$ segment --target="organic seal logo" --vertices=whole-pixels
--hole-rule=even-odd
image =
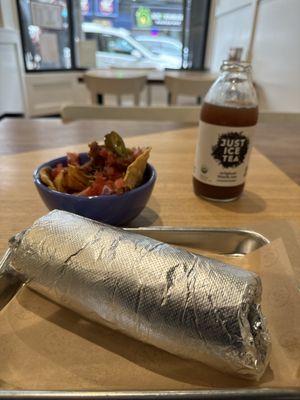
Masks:
[[[205,174],[208,172],[208,169],[206,165],[202,165],[201,167],[201,171],[204,175]]]
[[[244,160],[248,150],[249,146],[249,139],[245,136],[244,136],[242,131],[240,132],[230,132],[219,135],[218,141],[216,145],[212,147],[212,151],[211,155],[225,168],[234,168],[242,164]]]

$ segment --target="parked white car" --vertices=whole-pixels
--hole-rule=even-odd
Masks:
[[[96,61],[96,66],[100,68],[104,68],[113,66],[123,68],[129,67],[140,68],[154,68],[162,70],[168,68],[173,69],[177,69],[181,68],[181,59],[175,56],[164,54],[156,55],[132,37],[131,33],[127,29],[106,27],[96,23],[89,23],[87,22],[82,24],[82,30],[85,35],[85,40],[94,40],[97,42]]]
[[[182,44],[179,40],[172,38],[168,36],[162,36],[138,35],[133,37],[153,53],[159,55],[164,54],[172,56],[178,58],[178,62],[181,63],[182,55]]]

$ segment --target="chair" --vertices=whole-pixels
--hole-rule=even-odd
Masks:
[[[169,104],[173,105],[177,104],[177,100],[179,95],[186,95],[193,96],[197,98],[203,98],[214,81],[216,79],[210,75],[203,74],[203,78],[199,73],[199,77],[178,77],[167,75],[165,77],[165,84],[167,89],[169,93]]]
[[[152,107],[114,107],[91,105],[73,105],[64,105],[61,109],[61,116],[64,123],[85,119],[99,119],[132,120],[157,121],[166,121],[183,122],[198,123],[200,112],[200,106],[174,106]],[[261,111],[259,114],[259,123],[300,123],[300,113],[294,112],[283,112]]]
[[[148,72],[153,72],[157,71],[157,68],[153,67],[131,67],[133,66],[128,67],[124,67],[116,66],[113,65],[108,68],[114,71],[119,71],[124,72],[128,71],[141,72],[145,72],[150,73]]]
[[[185,122],[198,123],[200,110],[199,106],[185,107],[172,106],[156,107],[113,107],[90,105],[64,105],[61,110],[61,115],[63,122],[68,122],[85,119],[104,119],[127,120],[164,121]]]
[[[158,68],[150,67],[131,67],[122,68],[115,66],[109,66],[112,71],[127,72],[129,71],[138,73],[147,74],[147,78],[153,74],[154,72],[154,74],[158,72],[159,74],[159,70],[156,69]],[[152,102],[152,93],[151,86],[148,80],[146,90],[147,88],[147,105],[150,106]]]
[[[117,100],[119,107],[121,104],[121,96],[125,94],[132,94],[134,97],[134,104],[138,107],[140,99],[140,95],[145,85],[147,80],[147,76],[142,75],[118,77],[119,76],[100,76],[95,72],[88,72],[84,74],[84,81],[87,87],[91,94],[91,99],[93,104],[98,104],[98,95],[108,94],[112,94],[117,96]]]

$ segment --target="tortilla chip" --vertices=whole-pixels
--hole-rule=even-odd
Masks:
[[[56,190],[56,188],[50,176],[51,170],[51,168],[50,167],[46,167],[42,169],[41,168],[40,174],[40,178],[43,183],[51,189],[54,190]]]
[[[66,184],[65,186],[71,191],[81,191],[85,189],[90,183],[90,180],[88,175],[86,174],[77,166],[69,164],[67,168],[66,169],[67,173],[66,174]]]
[[[66,191],[64,187],[65,179],[65,172],[63,168],[54,179],[54,184],[56,188],[56,190],[60,192],[64,192]]]
[[[143,151],[143,153],[136,158],[127,168],[126,173],[124,179],[124,183],[127,188],[132,189],[136,187],[142,183],[143,177],[151,149],[152,148],[148,147]]]

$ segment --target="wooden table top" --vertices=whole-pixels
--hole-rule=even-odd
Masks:
[[[16,153],[83,143],[87,143],[91,138],[101,140],[106,133],[113,129],[119,132],[125,137],[172,130],[193,126],[192,124],[174,122],[138,121],[111,121],[107,120],[97,121],[78,121],[64,126],[59,118],[49,119],[42,118],[27,120],[16,118],[11,118],[0,121],[0,154],[12,154]],[[258,123],[255,141],[255,146],[266,156],[291,178],[300,185],[300,159],[299,155],[300,145],[300,124],[295,122],[282,124],[270,123]]]
[[[170,128],[170,124],[162,123],[150,124],[100,121],[96,122],[88,121],[63,126],[60,121],[50,120],[13,120],[0,123],[1,154],[0,159],[1,172],[0,189],[0,215],[1,227],[0,252],[6,248],[8,238],[13,234],[30,225],[34,220],[47,212],[32,182],[32,172],[37,165],[48,160],[65,154],[66,151],[86,151],[86,143],[97,137],[99,141],[109,129],[118,130],[125,135],[132,134],[125,139],[128,146],[152,146],[151,162],[157,169],[158,179],[152,196],[145,210],[133,223],[134,226],[161,225],[188,226],[221,226],[246,227],[256,222],[262,222],[280,218],[289,219],[300,222],[300,187],[282,171],[256,149],[253,151],[245,193],[239,200],[229,203],[215,203],[206,201],[195,196],[192,189],[192,169],[194,157],[194,150],[198,127]],[[13,126],[9,132],[13,135],[8,137],[2,132]],[[143,135],[133,137],[139,130]]]
[[[157,170],[158,179],[148,205],[139,217],[133,222],[133,226],[159,225],[196,226],[225,226],[248,227],[258,222],[262,223],[282,218],[300,222],[300,186],[255,148],[251,157],[245,194],[238,200],[227,204],[208,202],[196,197],[193,192],[191,179],[195,144],[198,129],[194,126],[181,126],[177,124],[112,121],[87,121],[63,125],[59,120],[45,119],[0,121],[0,166],[1,170],[0,189],[0,256],[7,247],[7,240],[14,234],[31,225],[34,220],[47,212],[32,182],[32,171],[40,163],[64,154],[68,151],[86,151],[87,143],[95,138],[100,140],[108,130],[115,129],[126,136],[125,141],[128,146],[152,146],[151,162]],[[86,322],[81,323],[76,316],[30,291],[26,290],[5,308],[0,325],[3,348],[0,354],[3,363],[9,367],[1,370],[0,388],[47,389],[64,389],[68,387],[83,389],[94,387],[110,390],[123,389],[129,379],[133,388],[189,390],[200,386],[225,387],[241,387],[249,384],[218,374],[210,376],[204,368],[199,370],[195,363],[175,360],[169,355],[139,343],[102,327],[94,327]],[[272,155],[284,167],[291,168],[287,160],[297,163],[297,151],[287,147],[288,128],[282,143],[271,142],[268,136],[274,134],[273,128],[267,125],[259,127],[257,136],[265,139],[267,152],[273,149],[270,143],[275,143]],[[290,261],[297,257],[298,252],[287,246]],[[297,318],[294,313],[291,324],[295,330]],[[280,152],[289,151],[285,157],[279,158]],[[269,386],[268,377],[261,385]],[[295,139],[290,142],[295,146],[300,142]],[[291,343],[297,345],[297,334]],[[275,224],[275,236],[280,234]],[[111,370],[115,372],[111,380]],[[296,307],[290,309],[293,313]]]

